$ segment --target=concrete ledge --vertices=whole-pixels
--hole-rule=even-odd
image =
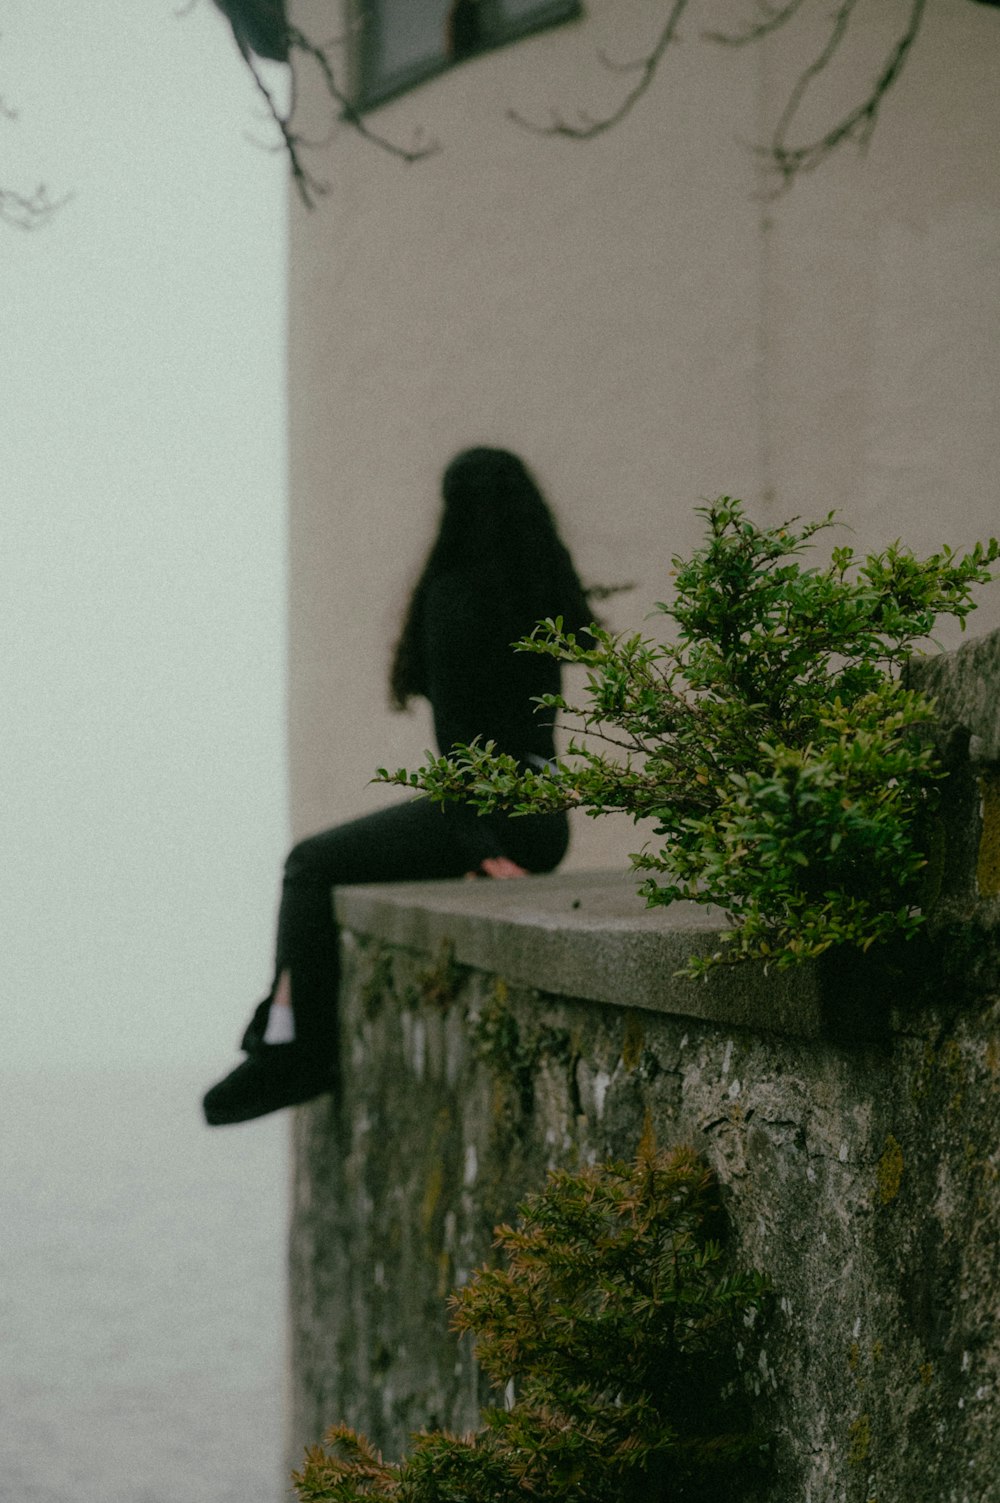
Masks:
[[[380,884],[339,889],[335,895],[335,913],[342,927],[407,950],[433,954],[447,943],[458,963],[549,994],[712,1021],[761,1031],[812,1037],[822,1032],[822,992],[814,968],[768,972],[758,965],[716,970],[699,982],[680,979],[676,974],[690,956],[711,953],[726,930],[720,911],[685,902],[649,911],[636,895],[637,878],[627,872],[585,872],[526,878],[504,882],[447,882]]]

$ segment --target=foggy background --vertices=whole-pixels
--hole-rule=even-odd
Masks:
[[[284,159],[255,145],[272,137],[224,20],[208,2],[6,0],[0,11],[0,96],[19,118],[0,121],[0,186],[73,195],[48,226],[29,234],[0,225],[4,370],[0,613],[3,794],[0,800],[0,933],[3,937],[4,1063],[34,1066],[184,1060],[220,1073],[231,1057],[245,1013],[267,984],[276,874],[286,837],[283,707],[283,489]]]
[[[285,1114],[215,1134],[202,1124],[199,1095],[234,1064],[246,1014],[268,984],[274,907],[287,827],[284,749],[284,365],[285,161],[259,146],[271,136],[225,22],[206,0],[0,0],[0,99],[18,118],[0,118],[0,188],[72,195],[51,222],[29,235],[0,224],[0,333],[4,371],[0,459],[0,935],[3,1001],[0,1035],[0,1495],[29,1503],[266,1503],[289,1495],[281,1460],[286,1142]]]

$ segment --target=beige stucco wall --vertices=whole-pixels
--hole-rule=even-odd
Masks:
[[[597,57],[633,58],[648,48],[666,7],[646,0],[590,0],[585,18],[461,66],[368,117],[378,129],[407,145],[418,128],[442,150],[409,167],[339,126],[309,161],[330,189],[311,214],[293,202],[290,297],[290,723],[293,826],[301,833],[369,808],[394,795],[365,786],[375,765],[415,763],[431,739],[427,715],[393,716],[386,710],[385,667],[404,602],[436,523],[438,473],[453,452],[475,441],[507,445],[524,454],[550,495],[585,580],[636,582],[607,608],[613,625],[632,626],[668,591],[669,554],[690,548],[699,533],[692,507],[723,492],[742,495],[763,520],[842,509],[860,547],[902,538],[920,550],[996,532],[1000,454],[1000,13],[966,0],[934,0],[906,73],[886,104],[867,156],[849,148],[774,202],[761,196],[760,165],[749,148],[775,121],[812,39],[788,27],[764,49],[725,50],[701,40],[701,29],[734,8],[693,0],[680,42],[636,110],[614,130],[587,144],[531,136],[504,117],[511,106],[532,117],[614,104],[623,86]],[[910,6],[886,0],[858,10],[852,45],[804,124],[822,123],[866,89]],[[604,865],[637,843],[631,829],[584,822],[571,861]],[[320,140],[330,132],[313,76],[304,68],[299,79],[302,130]],[[293,19],[316,36],[331,35],[330,0],[300,0]],[[975,619],[977,632],[1000,624],[1000,587]],[[829,8],[810,0],[815,21]]]

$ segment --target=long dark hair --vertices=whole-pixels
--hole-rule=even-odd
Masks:
[[[537,619],[562,615],[568,629],[580,629],[593,619],[584,591],[540,489],[521,459],[506,450],[478,447],[461,452],[448,465],[442,479],[443,508],[438,533],[408,605],[401,634],[394,650],[389,681],[391,701],[396,708],[404,709],[411,696],[426,692],[426,678],[421,631],[423,603],[430,582],[449,572],[474,577],[483,609],[496,615],[499,624],[516,636],[531,630]]]

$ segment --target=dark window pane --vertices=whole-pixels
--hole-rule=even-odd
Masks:
[[[579,14],[580,0],[354,0],[354,12],[361,24],[354,33],[353,66],[358,101],[362,108],[372,106],[429,78],[447,66],[485,49],[502,45],[534,30]]]
[[[497,0],[498,11],[502,21],[521,23],[535,19],[542,21],[570,15],[579,9],[579,5],[572,0],[531,0]]]
[[[379,76],[386,80],[445,58],[446,17],[450,8],[450,0],[381,0],[376,7],[378,36],[377,65]]]

